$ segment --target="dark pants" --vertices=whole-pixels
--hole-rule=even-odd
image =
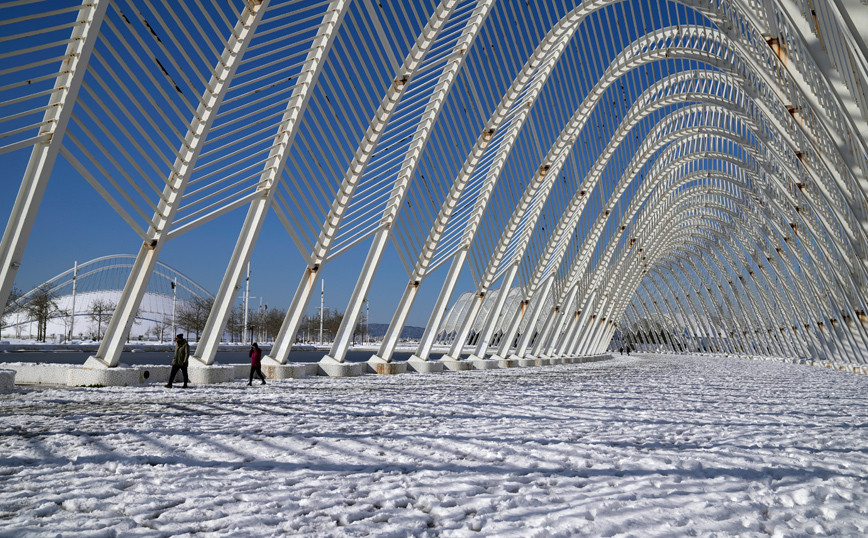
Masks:
[[[181,371],[183,377],[184,383],[183,387],[187,387],[188,379],[187,365],[180,366],[173,364],[169,378],[168,386],[171,386],[179,370]]]
[[[254,374],[258,375],[264,385],[265,381],[265,377],[261,370],[261,365],[251,365],[250,371],[249,384],[252,383],[253,377],[254,379]]]

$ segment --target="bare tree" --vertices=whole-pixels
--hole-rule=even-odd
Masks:
[[[324,341],[329,341],[333,340],[340,326],[344,314],[335,309],[325,308],[322,323]],[[308,315],[303,316],[302,324],[299,330],[299,336],[305,332],[311,340],[319,340],[320,316],[318,312],[317,314],[312,316]]]
[[[243,340],[243,309],[240,305],[236,305],[230,312],[227,321],[226,330],[229,334],[230,341],[234,342]]]
[[[305,314],[303,317],[302,322],[296,337],[296,341],[306,340],[315,340],[318,329],[318,316],[316,317]]]
[[[66,340],[72,338],[70,331],[72,328],[72,318],[69,311],[65,310],[58,310],[57,315],[61,317],[61,321],[64,327],[64,331],[61,340]]]
[[[90,303],[90,311],[88,314],[88,318],[97,325],[96,337],[97,341],[101,339],[103,335],[102,330],[103,325],[107,325],[116,308],[116,304],[108,299],[99,298]]]
[[[335,309],[324,309],[326,310],[323,322],[324,331],[327,333],[330,340],[334,340],[340,326],[344,314]]]
[[[15,304],[22,294],[18,288],[13,286],[7,299],[4,308],[0,317],[0,330],[7,326],[7,320],[16,310]]]
[[[253,339],[256,340],[266,341],[269,337],[269,319],[273,318],[266,305],[265,309],[250,312],[249,316],[247,329],[253,335]],[[278,324],[277,330],[279,330],[279,326]]]
[[[165,341],[171,342],[175,335],[170,335],[169,333],[172,328],[172,320],[170,316],[164,316],[159,320],[158,320],[152,328],[151,331],[155,339],[159,340],[161,343]]]
[[[286,314],[286,310],[278,308],[268,310],[264,322],[265,332],[265,341],[271,341],[276,337],[281,327]]]
[[[360,341],[364,342],[367,324],[367,319],[365,314],[360,314],[355,327],[353,334],[353,343],[354,345],[358,336]]]
[[[37,341],[45,341],[48,321],[59,312],[59,309],[56,296],[50,285],[46,283],[35,289],[25,306],[30,318],[37,323]]]
[[[201,333],[205,326],[208,317],[214,302],[214,298],[208,298],[194,297],[180,305],[178,309],[177,317],[179,325],[184,328],[189,332],[195,333],[197,343]]]

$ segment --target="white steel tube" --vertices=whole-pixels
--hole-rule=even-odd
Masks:
[[[0,304],[4,309],[23,258],[24,251],[70,119],[108,4],[108,0],[83,0],[79,15],[80,23],[73,27],[71,42],[67,46],[64,59],[49,100],[50,107],[46,110],[40,135],[48,135],[47,140],[39,142],[34,146],[21,183],[20,188],[0,244]]]
[[[175,215],[182,201],[186,187],[222,102],[231,84],[238,66],[271,0],[262,0],[258,3],[248,3],[239,16],[225,50],[214,68],[214,74],[202,96],[183,143],[180,148],[162,194],[158,208],[152,220],[156,225],[152,225],[148,232],[151,242],[142,245],[97,354],[88,359],[86,365],[93,367],[113,367],[117,366],[133,321],[154,270],[167,233],[171,230]]]
[[[436,301],[430,317],[419,343],[419,345],[415,353],[411,358],[413,360],[427,361],[433,346],[437,333],[445,315],[448,303],[453,293],[468,253],[467,249],[461,249],[456,253],[450,266],[449,271]]]
[[[75,309],[76,292],[77,276],[78,270],[77,261],[75,261],[74,264],[72,282],[72,295],[70,317],[70,327],[69,331],[68,340],[72,340],[74,333]]]

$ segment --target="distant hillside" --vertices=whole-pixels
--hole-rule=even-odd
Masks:
[[[421,327],[405,326],[402,331],[401,336],[402,338],[413,339],[419,339],[423,334],[425,328]],[[376,323],[372,323],[367,327],[371,338],[382,338],[388,328],[388,324]]]

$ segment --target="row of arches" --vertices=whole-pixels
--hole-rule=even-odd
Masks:
[[[150,197],[141,185],[120,186],[105,163],[76,132],[91,120],[101,126],[117,117],[71,100],[51,113],[87,115],[72,127],[69,138],[34,139],[31,160],[43,165],[61,153],[144,239],[105,339],[91,364],[116,367],[133,315],[155,270],[163,244],[230,211],[246,207],[247,214],[195,356],[204,365],[212,364],[253,249],[269,212],[278,216],[306,265],[267,363],[285,364],[324,267],[363,242],[370,246],[333,346],[323,361],[344,362],[359,315],[386,250],[393,244],[408,273],[406,287],[375,360],[389,362],[421,288],[439,267],[449,267],[413,360],[428,361],[435,343],[450,345],[445,357],[459,360],[471,344],[473,358],[539,357],[601,353],[617,339],[651,336],[675,350],[697,349],[697,341],[714,341],[718,349],[863,363],[868,342],[865,291],[868,286],[868,213],[863,185],[868,185],[868,154],[857,117],[811,54],[789,8],[777,2],[754,3],[731,0],[601,0],[528,3],[511,0],[418,0],[408,10],[357,1],[261,1],[238,4],[220,61],[175,88],[203,87],[201,95],[188,103],[193,121],[165,119],[184,135],[162,189],[141,170],[156,195],[144,227],[129,206],[136,196]],[[119,103],[136,95],[118,76],[114,90],[86,62],[93,51],[102,70],[126,54],[145,66],[145,58],[130,46],[122,54],[107,44],[117,5],[102,0],[88,3],[78,13],[90,27],[76,56],[83,64],[61,83]],[[160,49],[189,40],[203,59],[200,38],[166,24],[147,25]],[[3,288],[7,294],[26,236],[5,234]],[[141,129],[125,156],[160,145],[158,131],[132,110],[125,113]],[[447,312],[465,267],[476,286]],[[27,225],[34,217],[25,195],[10,219]],[[51,167],[22,181],[43,190]],[[126,19],[137,44],[148,50],[149,38]],[[177,16],[150,6],[142,12],[161,21]],[[265,66],[282,78],[269,80]],[[121,193],[113,196],[103,180]]]

